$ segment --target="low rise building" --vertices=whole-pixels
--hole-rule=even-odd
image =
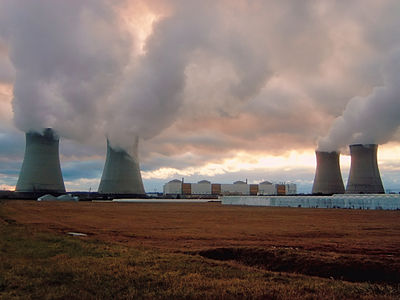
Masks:
[[[241,181],[237,181],[232,184],[221,184],[221,194],[224,195],[249,195],[250,193],[250,189],[249,185],[245,182]]]
[[[212,193],[212,189],[211,182],[206,180],[202,180],[197,183],[192,183],[191,186],[191,194],[194,195],[211,195]]]
[[[287,183],[286,186],[286,195],[296,195],[297,193],[297,185],[292,183]]]
[[[297,192],[297,188],[296,184],[290,183],[275,184],[268,181],[265,181],[258,184],[249,184],[243,181],[237,181],[232,184],[222,184],[212,183],[206,180],[202,180],[196,183],[184,183],[183,180],[179,180],[175,179],[170,181],[164,185],[164,195],[168,195],[175,196],[179,195],[190,196],[195,196],[197,195],[202,196],[211,195],[215,196],[224,195],[250,195],[254,196],[259,195],[295,195]]]
[[[276,195],[277,193],[276,185],[268,181],[263,181],[265,182],[261,182],[258,186],[259,186],[258,195]]]
[[[165,184],[163,188],[163,194],[166,195],[181,195],[182,193],[182,181],[175,179],[174,179]]]

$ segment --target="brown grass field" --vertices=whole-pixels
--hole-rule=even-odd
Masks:
[[[171,203],[122,203],[2,201],[0,205],[0,298],[82,299],[193,298],[227,299],[236,298],[297,299],[400,299],[400,211],[285,208],[224,206],[218,203],[175,204]],[[88,237],[70,237],[67,232],[85,233]]]

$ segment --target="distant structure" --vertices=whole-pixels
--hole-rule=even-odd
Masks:
[[[221,194],[224,195],[249,195],[250,193],[250,187],[246,182],[242,181],[236,181],[232,184],[221,184]]]
[[[278,192],[277,191],[276,185],[271,182],[267,181],[263,181],[265,182],[261,182],[258,186],[259,189],[258,194],[261,195],[274,195]]]
[[[324,195],[280,196],[261,196],[257,197],[245,196],[225,196],[221,197],[221,201],[222,205],[241,205],[256,206],[279,207],[312,208],[336,208],[355,209],[400,210],[400,194],[355,194],[337,194],[328,196]]]
[[[312,194],[330,195],[333,194],[341,194],[345,193],[345,190],[341,174],[339,160],[339,153],[334,151],[335,152],[330,152],[316,151],[316,157],[317,163],[315,176],[312,190]]]
[[[183,183],[181,180],[175,179],[168,182],[168,183],[164,185],[163,190],[163,194],[166,195],[181,195],[182,193],[182,187]]]
[[[133,151],[133,155],[122,149],[113,148],[107,138],[107,152],[105,164],[100,184],[98,189],[98,193],[105,194],[126,194],[145,195],[145,192],[141,176],[137,155],[138,139],[135,140]]]
[[[201,195],[211,195],[212,190],[212,186],[210,181],[204,180],[202,180],[197,183],[194,183],[188,184],[190,187],[190,194]]]
[[[174,179],[165,184],[163,188],[163,195],[174,197],[181,195],[188,197],[193,196],[210,196],[233,195],[239,196],[244,195],[250,195],[254,196],[259,195],[293,195],[297,193],[297,188],[296,184],[288,183],[276,184],[266,181],[259,184],[249,184],[243,181],[237,181],[232,184],[224,184],[212,183],[206,180],[202,180],[197,183],[186,183],[182,180]]]
[[[375,144],[353,144],[355,145],[350,145],[351,165],[346,191],[347,194],[375,194],[384,193],[384,190],[381,179],[377,162],[377,150],[378,146]]]
[[[65,193],[65,188],[60,166],[59,153],[59,138],[51,128],[47,128],[41,133],[31,131],[26,133],[26,145],[24,158],[16,188],[16,192],[53,193]]]

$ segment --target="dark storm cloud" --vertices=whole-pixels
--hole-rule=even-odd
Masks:
[[[62,170],[63,176],[65,181],[71,181],[76,180],[82,178],[92,179],[101,177],[102,170],[104,166],[104,161],[100,160],[96,160],[92,161],[75,161],[66,162],[62,164]]]
[[[0,177],[8,177],[11,179],[12,177],[13,184],[15,184],[17,180],[19,173],[20,168],[22,164],[22,161],[2,160],[0,160]]]
[[[17,181],[19,173],[21,167],[24,154],[25,143],[25,139],[23,135],[15,129],[11,130],[4,127],[0,125],[0,185],[5,184],[11,186],[15,185]]]
[[[8,128],[4,126],[0,126],[0,161],[20,160],[23,158],[25,145],[25,136],[19,131],[13,128]]]
[[[106,153],[106,139],[101,139],[90,144],[83,144],[79,142],[72,140],[60,139],[60,152],[62,155],[62,160],[68,161],[73,160],[78,160],[82,159],[83,160],[100,159],[104,157]]]

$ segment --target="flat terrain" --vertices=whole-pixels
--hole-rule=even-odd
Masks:
[[[48,291],[44,294],[32,287],[31,294],[38,297],[46,295],[50,298],[67,297],[73,288],[63,281],[69,280],[77,292],[76,297],[81,298],[116,297],[157,298],[229,298],[256,297],[281,299],[290,298],[333,298],[400,299],[400,211],[281,208],[224,206],[218,203],[175,204],[171,203],[94,203],[90,202],[68,203],[21,201],[2,201],[0,207],[2,232],[1,259],[11,256],[15,258],[15,264],[23,268],[34,268],[37,276],[35,265],[29,266],[36,258],[29,260],[30,256],[21,250],[20,257],[12,251],[13,247],[43,249],[52,249],[47,260],[43,257],[39,258],[39,264],[46,265],[49,259],[59,258],[57,264],[77,266],[66,273],[66,279],[60,278],[54,289],[54,295]],[[85,274],[91,278],[107,278],[110,263],[121,288],[119,294],[114,294],[115,287],[107,289],[111,294],[82,282],[80,266],[91,264],[93,253],[102,253],[96,260],[96,274]],[[10,287],[9,283],[22,275],[2,262],[1,266],[5,276],[0,277],[0,295],[20,297],[25,296],[19,285]],[[83,249],[76,259],[68,247],[87,249],[88,256]],[[68,232],[86,233],[87,237],[69,237]],[[28,247],[18,244],[29,239],[33,245]],[[139,283],[134,280],[138,276],[144,280]],[[56,292],[60,290],[57,284],[63,287],[61,295]],[[118,258],[109,262],[109,256]],[[67,243],[62,248],[59,243]],[[37,243],[43,246],[35,248]],[[44,273],[53,271],[45,269]]]

